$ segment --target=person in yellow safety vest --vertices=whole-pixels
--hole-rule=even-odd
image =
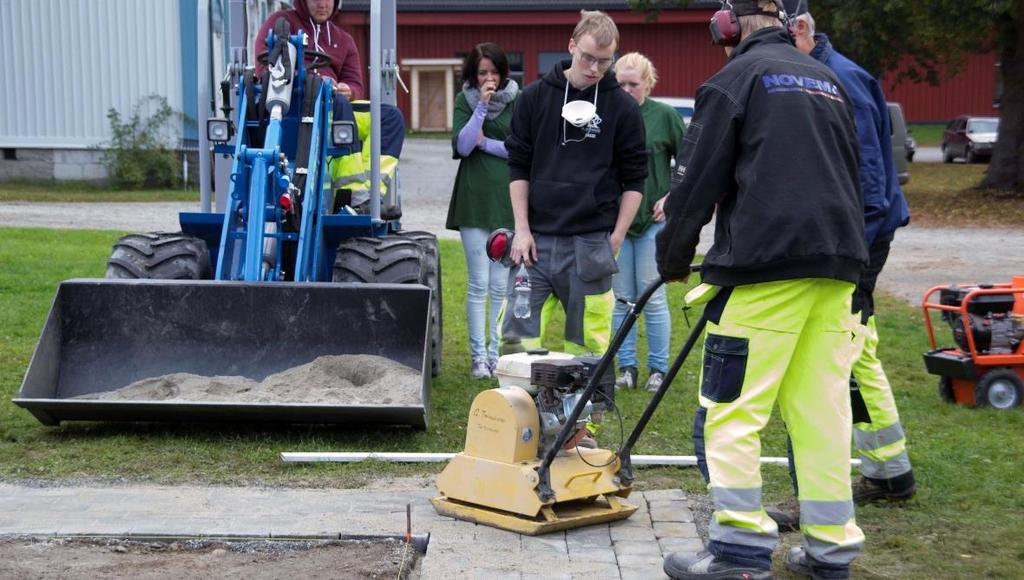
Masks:
[[[707,322],[698,409],[694,421],[694,445],[707,458],[703,471],[714,507],[706,549],[696,554],[672,553],[664,559],[663,570],[670,578],[770,578],[779,529],[763,508],[760,466],[761,434],[777,402],[793,445],[800,490],[802,544],[786,560],[815,578],[847,578],[865,539],[854,517],[849,457],[852,423],[848,380],[857,352],[856,326],[851,315],[852,293],[868,259],[858,178],[857,135],[850,101],[833,70],[797,50],[784,25],[785,13],[781,0],[724,0],[711,25],[712,37],[730,53],[727,64],[697,90],[695,113],[678,159],[674,183],[664,209],[668,221],[657,239],[656,261],[663,280],[686,280],[702,227],[716,214],[715,240],[701,268]]]
[[[367,211],[371,187],[371,154],[369,101],[355,101],[350,104],[361,145],[352,154],[332,159],[330,163],[332,190],[336,192],[343,191],[343,205],[348,205],[360,214]],[[397,164],[404,141],[405,127],[401,112],[394,106],[381,104],[381,125],[380,192],[382,209],[396,204],[394,197]],[[347,111],[336,107],[334,114],[347,117]]]

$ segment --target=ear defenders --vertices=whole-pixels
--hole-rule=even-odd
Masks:
[[[736,9],[730,0],[722,0],[722,8],[712,15],[709,28],[713,44],[721,46],[732,47],[738,45],[741,39],[741,30]],[[784,25],[788,25],[785,9],[780,0],[772,0],[779,9],[779,17]],[[758,0],[754,0],[754,10],[745,9],[742,15],[759,14],[762,13],[756,9]]]
[[[712,39],[712,43],[716,45],[732,47],[738,45],[741,37],[741,31],[736,13],[732,8],[731,3],[726,3],[727,7],[715,12],[712,16],[710,22],[710,32]]]

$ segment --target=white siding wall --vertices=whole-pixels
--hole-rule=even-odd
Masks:
[[[171,0],[0,0],[0,29],[5,55],[0,66],[0,147],[86,148],[109,139],[108,108],[117,108],[126,118],[139,98],[152,94],[164,95],[173,109],[180,112],[182,105],[182,66],[180,60],[179,2]]]

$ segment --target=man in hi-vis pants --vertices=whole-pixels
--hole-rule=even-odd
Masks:
[[[705,257],[701,284],[688,302],[705,302],[707,322],[698,410],[694,425],[695,446],[706,455],[705,473],[714,507],[706,551],[693,555],[670,554],[663,567],[671,578],[772,577],[771,558],[779,530],[762,505],[759,435],[777,402],[792,441],[799,483],[803,545],[789,553],[786,564],[799,572],[823,578],[848,578],[850,562],[860,553],[864,538],[854,519],[849,462],[851,415],[848,378],[857,352],[850,298],[868,257],[857,173],[857,141],[850,101],[832,70],[797,50],[785,27],[781,0],[733,0],[727,6],[737,15],[742,38],[725,67],[698,89],[694,117],[677,160],[676,182],[665,206],[667,224],[657,239],[657,266],[665,280],[685,280],[703,226],[717,210],[715,241]]]

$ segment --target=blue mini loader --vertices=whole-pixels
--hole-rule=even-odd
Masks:
[[[237,115],[233,123],[226,118],[209,120],[207,129],[216,153],[233,156],[229,194],[223,213],[180,213],[181,232],[131,234],[115,243],[105,279],[78,279],[61,282],[15,403],[49,426],[65,420],[168,421],[230,420],[321,423],[384,423],[427,427],[430,381],[440,366],[440,268],[436,237],[425,232],[400,232],[400,198],[394,186],[383,201],[379,192],[379,145],[374,146],[370,211],[356,214],[331,188],[329,159],[349,152],[357,138],[353,123],[333,119],[333,87],[305,67],[303,39],[283,19],[277,22],[269,44],[269,74],[257,83],[250,69],[237,82]],[[417,404],[394,404],[382,395],[379,403],[252,402],[191,400],[80,399],[76,397],[116,390],[144,379],[182,372],[206,377],[239,376],[257,380],[313,361],[324,355],[378,355],[416,370],[423,379]],[[392,52],[377,51],[371,60],[372,143],[380,143],[378,126],[381,82],[379,54]],[[380,22],[380,3],[373,1],[374,25]]]

